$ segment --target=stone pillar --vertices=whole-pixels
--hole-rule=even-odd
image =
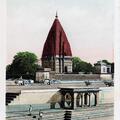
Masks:
[[[64,65],[64,55],[62,58],[62,73],[66,72],[65,71],[64,68],[65,70]]]
[[[99,92],[97,92],[96,95],[96,105],[100,104],[99,103]]]
[[[59,55],[59,73],[61,73],[61,59]]]
[[[99,98],[98,97],[99,93],[94,93],[95,98],[95,102],[94,106],[98,105],[98,100]]]
[[[87,97],[87,106],[89,106],[89,95],[87,93],[86,97],[87,95],[86,99]]]
[[[63,68],[62,63],[62,57],[60,57],[60,63],[61,67],[60,65],[61,70],[60,68],[60,73],[63,73],[63,70],[62,66]]]
[[[74,98],[74,104],[73,108],[74,110],[77,106],[77,102],[76,104],[77,101],[76,96],[77,98],[77,93],[73,93],[74,97],[73,100]]]

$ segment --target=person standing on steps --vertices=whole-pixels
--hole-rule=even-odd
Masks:
[[[27,115],[31,116],[32,114],[32,109],[33,111],[32,105],[30,105],[28,110],[29,112],[29,114]]]
[[[39,116],[38,120],[42,120],[43,112],[42,114],[41,110],[39,110]]]

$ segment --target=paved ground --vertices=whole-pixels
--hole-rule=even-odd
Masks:
[[[20,92],[20,90],[24,90],[35,89],[57,89],[59,87],[69,87],[67,86],[71,87],[75,86],[73,87],[86,87],[85,83],[83,82],[80,83],[74,83],[60,84],[53,84],[49,85],[43,84],[36,84],[24,86],[12,85],[7,85],[6,90],[6,92]],[[87,87],[105,87],[104,83],[100,82],[96,82],[98,83],[93,83]]]

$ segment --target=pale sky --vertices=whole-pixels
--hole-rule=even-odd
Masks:
[[[42,53],[43,47],[49,31],[52,25],[55,18],[56,10],[58,13],[58,18],[63,27],[63,28],[66,33],[68,39],[71,46],[73,56],[77,56],[84,60],[88,62],[94,63],[99,60],[104,59],[106,59],[111,62],[113,61],[113,18],[114,14],[113,8],[114,4],[113,1],[115,0],[7,0],[7,64],[11,63],[13,59],[13,57],[17,52],[24,51],[29,51],[35,53],[40,59]]]

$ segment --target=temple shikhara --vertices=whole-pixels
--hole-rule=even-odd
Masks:
[[[51,68],[51,70],[56,72],[57,73],[68,73],[72,72],[72,54],[70,45],[66,35],[63,29],[62,25],[61,25],[57,15],[56,13],[55,19],[49,32],[46,40],[44,46],[41,61],[42,59],[42,67],[45,68]]]

